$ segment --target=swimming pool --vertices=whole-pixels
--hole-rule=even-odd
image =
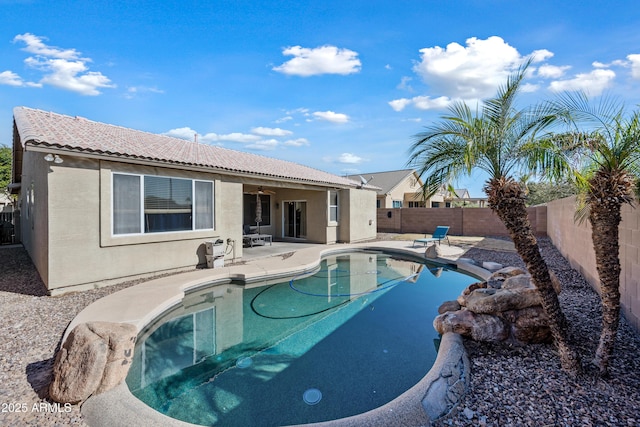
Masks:
[[[433,330],[432,322],[442,301],[455,298],[464,287],[477,280],[469,276],[437,266],[376,252],[354,252],[327,257],[322,260],[320,267],[313,275],[258,287],[251,287],[233,283],[200,289],[187,294],[180,305],[152,324],[140,334],[133,365],[126,382],[134,395],[156,410],[177,419],[201,425],[288,425],[331,420],[365,412],[387,403],[417,383],[431,368],[437,352],[438,334]]]

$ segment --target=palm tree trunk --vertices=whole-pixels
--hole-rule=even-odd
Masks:
[[[620,319],[620,300],[619,281],[621,269],[619,258],[619,235],[618,228],[621,221],[621,207],[615,198],[592,199],[589,218],[592,228],[592,237],[596,259],[596,266],[600,281],[600,293],[602,305],[602,328],[598,346],[593,363],[598,367],[601,375],[607,375],[609,362],[613,353],[615,341]]]
[[[581,371],[581,363],[578,355],[569,343],[568,323],[561,309],[557,295],[552,285],[548,267],[543,259],[529,221],[525,203],[525,195],[521,186],[513,180],[504,177],[499,179],[491,179],[485,187],[490,208],[498,215],[508,230],[518,253],[525,263],[540,296],[543,308],[549,320],[549,326],[560,357],[561,364],[564,370],[573,375],[578,375]]]

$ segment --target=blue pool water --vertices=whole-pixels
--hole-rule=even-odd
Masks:
[[[324,258],[316,274],[260,287],[252,287],[233,284],[217,285],[187,294],[182,304],[152,324],[139,337],[132,367],[127,378],[127,384],[134,395],[153,408],[171,417],[196,424],[219,426],[276,426],[324,421],[355,415],[382,406],[413,386],[428,372],[435,360],[439,338],[432,325],[438,306],[445,300],[455,299],[464,288],[477,280],[472,277],[437,266],[372,252],[355,252]]]

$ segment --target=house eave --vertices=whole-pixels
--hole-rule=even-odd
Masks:
[[[32,139],[25,142],[24,147],[25,151],[29,151],[56,154],[62,156],[71,156],[89,159],[120,162],[145,166],[163,167],[172,169],[210,173],[223,175],[235,178],[241,182],[248,183],[264,184],[270,182],[274,185],[276,183],[285,184],[302,188],[331,189],[353,189],[358,186],[344,185],[337,183],[322,182],[241,171],[219,167],[184,163],[137,157],[132,157],[124,155],[112,153],[103,153],[93,152],[65,147],[61,147],[40,142]]]

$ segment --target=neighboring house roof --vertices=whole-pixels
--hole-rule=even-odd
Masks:
[[[355,175],[347,175],[346,177],[360,183],[360,175],[371,185],[379,187],[378,194],[382,195],[390,193],[392,190],[414,174],[416,172],[412,169],[406,169],[404,170],[388,171],[384,172],[366,173]]]
[[[447,197],[452,198],[457,198],[461,199],[466,198],[470,198],[470,195],[468,190],[463,188],[464,189],[454,189],[455,194],[448,193]]]
[[[153,161],[174,166],[210,168],[217,172],[223,172],[267,178],[341,187],[358,187],[352,180],[295,163],[244,152],[189,141],[177,138],[135,130],[93,121],[79,117],[74,117],[23,107],[15,107],[14,112],[14,120],[22,142],[26,150],[31,146],[36,147],[60,149],[75,153],[111,158],[117,161]]]

